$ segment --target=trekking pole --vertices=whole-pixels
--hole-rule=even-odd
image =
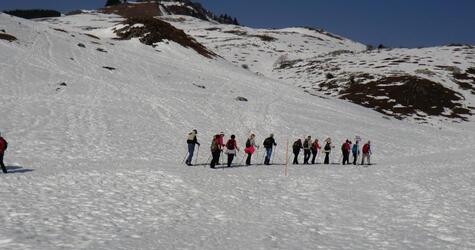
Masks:
[[[185,155],[185,156],[181,164],[183,165],[185,163],[186,159],[188,156],[188,151]]]
[[[206,163],[202,165],[204,166],[205,169],[206,167],[207,166],[205,165],[210,164],[210,159],[211,161],[212,153],[208,158]]]
[[[274,158],[277,153],[277,149],[276,151],[277,146],[273,146],[273,150],[272,148],[273,153],[271,157],[270,165],[271,163],[271,166],[274,162]]]
[[[260,163],[262,160],[260,162],[259,157],[259,147],[257,150],[256,161]]]
[[[197,162],[199,155],[199,151],[200,147],[198,144],[198,148],[195,160],[195,164],[196,166]]]
[[[242,165],[244,161],[245,156],[246,157],[244,154],[240,162],[239,161],[239,165]]]

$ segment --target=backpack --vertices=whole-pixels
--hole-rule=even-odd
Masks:
[[[326,144],[324,148],[326,151],[330,151],[331,149],[331,148],[330,144]]]
[[[314,151],[318,151],[318,143],[315,141],[312,145],[312,150]]]
[[[229,150],[234,150],[235,148],[235,144],[233,140],[228,140],[227,145],[226,143],[226,148]]]
[[[368,154],[369,152],[369,146],[370,145],[366,144],[364,145],[362,150],[364,154]]]
[[[295,141],[293,145],[293,149],[296,150],[300,150],[300,146],[299,141]]]
[[[270,138],[268,138],[264,140],[263,144],[265,148],[268,148],[272,147],[272,139]]]
[[[251,143],[249,138],[246,142],[246,148],[247,148],[251,147]]]
[[[211,151],[214,152],[218,151],[219,149],[218,145],[217,140],[216,138],[213,138],[211,145]]]
[[[357,154],[358,152],[358,145],[356,144],[354,144],[352,148],[352,150],[353,154]]]
[[[0,137],[0,153],[2,153],[7,150],[8,146],[8,142],[2,137]]]

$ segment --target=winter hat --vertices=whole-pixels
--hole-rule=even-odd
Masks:
[[[194,132],[197,134],[198,134],[198,132],[195,128],[193,131]]]
[[[235,139],[235,135],[231,135],[231,139]]]
[[[274,134],[272,133],[271,132],[270,137],[274,137]]]

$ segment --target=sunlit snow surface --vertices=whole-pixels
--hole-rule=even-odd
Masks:
[[[4,160],[12,173],[0,176],[0,249],[471,249],[475,248],[475,183],[473,151],[475,123],[442,123],[438,126],[425,126],[405,121],[383,119],[379,113],[339,100],[310,96],[292,84],[269,79],[238,67],[220,58],[211,60],[174,43],[160,43],[155,49],[135,41],[115,41],[111,30],[121,19],[115,16],[85,14],[41,22],[32,22],[0,14],[0,28],[19,39],[14,42],[0,41],[0,130],[10,144]],[[260,143],[269,133],[275,133],[278,145],[274,163],[285,162],[285,141],[308,135],[322,139],[331,136],[336,143],[333,162],[340,157],[339,147],[343,140],[358,135],[373,142],[373,166],[367,168],[350,166],[290,166],[286,178],[283,166],[258,166],[211,170],[204,166],[184,167],[181,163],[186,152],[186,134],[193,128],[198,129],[201,146],[197,163],[207,162],[211,135],[222,131],[236,134],[241,147],[250,131],[255,132]],[[235,102],[237,96],[248,98],[248,102]],[[253,160],[262,161],[262,149]],[[82,33],[100,36],[99,41]],[[207,87],[198,89],[193,83]]]

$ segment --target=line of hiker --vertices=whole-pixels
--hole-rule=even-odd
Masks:
[[[240,150],[237,143],[235,135],[231,135],[229,140],[224,144],[224,131],[219,134],[214,135],[211,144],[210,148],[211,152],[211,157],[210,168],[216,168],[216,165],[220,165],[220,158],[223,153],[227,155],[227,166],[231,167],[236,155]],[[192,166],[192,161],[196,145],[198,145],[198,150],[200,145],[197,139],[198,130],[194,130],[188,134],[187,145],[188,143],[188,154],[186,158],[186,165]],[[244,152],[247,156],[246,161],[246,165],[251,165],[252,155],[261,147],[256,144],[256,138],[255,134],[251,134],[247,140],[245,145]],[[274,134],[270,134],[270,136],[263,141],[263,146],[266,152],[264,162],[265,165],[269,165],[271,164],[273,149],[277,145],[274,138]]]
[[[302,139],[299,139],[294,142],[292,148],[294,156],[293,162],[294,166],[299,164],[298,160],[300,152],[303,148],[304,154],[304,160],[303,164],[316,164],[316,158],[321,151],[325,156],[323,164],[330,164],[330,155],[332,151],[335,147],[332,143],[331,138],[325,139],[323,149],[322,149],[318,139],[312,140],[311,136],[307,136],[302,144]],[[354,144],[348,139],[343,143],[341,147],[342,155],[342,165],[350,164],[350,152],[353,156],[353,165],[357,165],[357,162],[362,152],[361,165],[365,165],[365,161],[366,159],[367,165],[371,165],[370,158],[372,153],[371,148],[371,143],[369,140],[360,150],[360,144],[361,138],[357,137]],[[311,157],[313,159],[309,162]]]
[[[292,148],[294,156],[293,163],[295,165],[299,164],[298,158],[301,150],[303,149],[304,155],[304,160],[303,164],[316,164],[319,154],[323,153],[325,156],[323,164],[330,164],[330,156],[335,147],[332,143],[331,138],[325,139],[323,149],[321,146],[318,139],[312,140],[312,136],[308,136],[303,142],[300,138],[293,143]],[[210,147],[211,157],[210,168],[216,168],[216,165],[220,165],[220,159],[223,153],[227,155],[227,166],[230,168],[236,156],[240,151],[235,135],[231,135],[228,141],[224,144],[224,138],[225,134],[223,132],[214,135]],[[353,165],[357,165],[357,162],[362,152],[361,165],[365,165],[365,159],[370,166],[371,144],[369,140],[360,150],[360,144],[361,138],[357,137],[354,144],[347,139],[341,147],[342,153],[342,165],[350,164],[350,154],[353,153]],[[196,145],[198,145],[198,154],[200,144],[197,138],[198,131],[194,130],[188,134],[187,142],[188,146],[188,153],[186,157],[186,165],[193,166],[192,161],[194,154]],[[251,163],[252,157],[260,147],[256,142],[256,135],[252,133],[246,141],[244,151],[246,159],[245,164],[249,166]],[[265,151],[264,165],[271,165],[274,147],[278,146],[274,138],[274,134],[270,134],[262,143]]]

